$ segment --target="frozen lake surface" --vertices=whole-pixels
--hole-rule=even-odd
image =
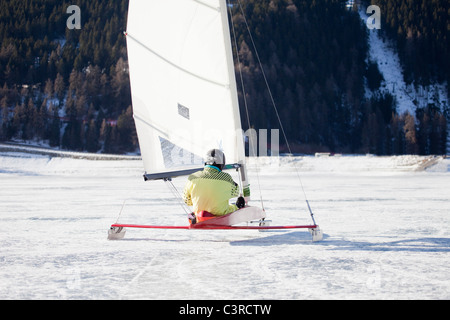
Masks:
[[[450,299],[450,159],[408,156],[400,157],[301,157],[290,159],[259,159],[259,182],[266,212],[274,225],[311,223],[294,165],[295,161],[316,219],[324,233],[324,241],[313,243],[307,230],[260,232],[252,230],[225,230],[221,231],[128,229],[124,241],[107,241],[107,230],[116,220],[125,201],[119,222],[144,224],[183,225],[187,223],[184,212],[162,181],[144,182],[141,160],[95,160],[54,157],[13,152],[2,152],[0,159],[0,299]],[[251,170],[250,177],[253,198],[252,205],[259,205],[258,170]],[[173,182],[181,192],[186,178],[176,178]]]

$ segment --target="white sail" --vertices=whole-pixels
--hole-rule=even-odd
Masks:
[[[133,110],[144,167],[148,175],[164,176],[166,172],[172,172],[203,166],[203,156],[209,149],[218,148],[225,153],[227,163],[244,163],[245,156],[239,112],[226,4],[226,0],[130,0],[129,6],[127,32],[127,42]]]

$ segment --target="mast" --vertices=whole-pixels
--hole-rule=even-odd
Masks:
[[[250,195],[249,184],[246,165],[245,162],[245,152],[242,127],[241,122],[239,105],[237,92],[237,88],[234,67],[234,63],[231,42],[230,30],[228,18],[227,0],[220,0],[220,10],[222,18],[222,22],[223,36],[228,69],[229,81],[229,86],[231,97],[232,106],[236,131],[235,134],[236,144],[235,142],[236,151],[239,155],[239,163],[240,167],[238,169],[240,176],[242,193],[248,202]]]

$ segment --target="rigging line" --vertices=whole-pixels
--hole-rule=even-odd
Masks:
[[[263,67],[251,32],[240,0],[236,0],[238,1],[241,13],[252,43],[253,49],[254,47],[256,57],[262,73],[270,98],[276,114],[276,116],[280,125],[281,130],[291,157],[292,157],[292,151],[287,138],[277,107],[274,99]],[[302,180],[297,166],[294,161],[294,166],[298,180],[299,180],[304,197],[310,214],[313,221],[315,224],[314,216],[309,203],[303,184]]]
[[[190,213],[187,207],[187,206],[182,199],[182,197],[180,193],[179,193],[177,189],[174,185],[171,178],[165,178],[164,180],[169,189],[172,193],[175,199],[176,198],[178,202],[185,212],[187,214],[189,214]]]
[[[229,7],[229,10],[232,30],[233,34],[234,44],[236,49],[236,53],[239,70],[240,80],[243,93],[244,103],[245,108],[246,112],[248,128],[250,129],[251,127],[249,114],[245,88],[242,72],[242,68],[239,56],[237,41],[233,18],[231,7]],[[256,170],[257,180],[260,196],[260,200],[263,211],[265,211],[264,204],[260,182],[259,171],[258,161],[255,161],[256,166]],[[255,147],[256,149],[256,147],[254,143],[249,143],[252,147],[252,151],[255,156],[256,153]]]
[[[118,216],[116,220],[116,224],[117,224],[119,220],[123,210],[126,200],[126,198],[123,202],[121,209]]]
[[[209,4],[202,2],[204,1],[198,0],[191,0],[205,6],[216,11],[220,12],[220,7],[216,7]]]

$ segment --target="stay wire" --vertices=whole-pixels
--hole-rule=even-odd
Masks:
[[[164,180],[169,189],[172,193],[172,194],[177,200],[180,205],[187,215],[188,213],[189,215],[190,211],[187,207],[187,206],[182,199],[182,198],[181,194],[180,194],[170,178],[169,178],[164,179]]]
[[[123,211],[123,209],[127,200],[128,199],[125,199],[122,204],[121,209],[115,223],[117,224],[120,218]]]
[[[262,63],[251,32],[241,3],[241,0],[237,0],[238,2],[241,13],[251,41],[255,54],[269,94],[276,116],[278,121],[289,152],[289,156],[293,158],[293,154],[285,132],[284,126],[283,125],[274,99],[266,76]],[[316,224],[313,213],[308,200],[298,168],[294,160],[294,166],[296,173],[298,179],[310,214],[314,224]],[[241,68],[239,61],[239,68]],[[239,55],[237,55],[237,56],[239,60]],[[247,104],[245,108],[247,109]],[[241,79],[242,81],[242,74]],[[247,114],[248,116],[248,109]],[[235,39],[236,42],[236,36]]]

